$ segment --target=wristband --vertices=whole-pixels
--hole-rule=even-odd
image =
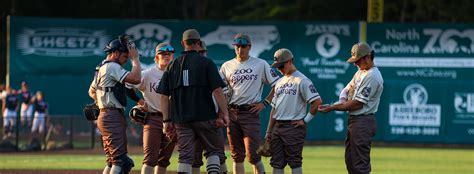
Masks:
[[[306,116],[305,116],[303,120],[305,124],[308,124],[316,115],[317,114],[313,115],[310,113],[312,112],[308,112]]]
[[[261,102],[263,103],[265,107],[268,107],[270,104],[270,102],[266,99]]]

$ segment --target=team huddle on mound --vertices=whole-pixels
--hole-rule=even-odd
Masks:
[[[178,57],[174,58],[175,49],[168,43],[161,43],[156,46],[155,67],[141,71],[138,50],[128,36],[122,36],[106,45],[107,58],[96,69],[96,73],[89,89],[89,95],[95,100],[97,109],[84,111],[90,120],[97,119],[97,123],[103,142],[104,151],[107,157],[107,164],[102,173],[128,173],[135,164],[127,155],[126,122],[123,111],[126,106],[126,95],[138,104],[129,113],[132,120],[143,124],[143,150],[144,154],[142,174],[154,173],[161,174],[166,173],[174,147],[178,146],[178,173],[200,173],[200,167],[204,164],[202,157],[206,158],[206,172],[212,174],[227,173],[226,158],[224,151],[225,141],[223,133],[227,132],[228,143],[233,161],[232,171],[236,174],[245,174],[244,163],[246,157],[253,168],[253,173],[261,174],[266,172],[260,156],[271,156],[270,163],[273,169],[272,173],[283,173],[285,166],[290,165],[292,173],[302,173],[302,153],[306,131],[306,126],[315,117],[317,112],[329,112],[334,110],[349,111],[350,118],[346,144],[346,165],[349,173],[370,173],[370,155],[371,140],[375,133],[375,121],[374,114],[377,110],[380,97],[383,87],[383,80],[378,69],[373,65],[374,51],[365,43],[357,43],[352,49],[352,56],[347,62],[356,64],[359,70],[341,93],[341,101],[331,105],[324,105],[314,83],[296,68],[293,53],[287,48],[278,49],[274,54],[274,62],[271,66],[265,60],[248,55],[252,45],[250,36],[240,33],[235,35],[233,42],[236,56],[223,64],[219,70],[214,62],[207,57],[207,48],[198,31],[194,29],[184,31],[181,44],[185,50]],[[268,107],[272,108],[264,142],[260,141],[260,112]],[[122,67],[128,60],[129,56],[132,60],[132,71],[127,71]],[[272,90],[263,100],[262,98],[264,84],[270,86]],[[143,100],[135,94],[134,89],[142,91]],[[276,73],[275,68],[281,73],[281,77]],[[306,111],[309,103],[310,109]]]

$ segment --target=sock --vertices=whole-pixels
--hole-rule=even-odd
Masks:
[[[302,174],[302,168],[300,167],[296,168],[293,168],[292,170],[292,174]]]
[[[265,173],[265,169],[263,163],[260,161],[258,162],[253,165],[252,164],[254,171],[254,173],[261,174]]]
[[[162,167],[157,165],[156,167],[155,165],[155,170],[154,174],[166,174],[167,172],[167,168],[166,167]]]
[[[109,165],[106,165],[103,171],[103,174],[109,174],[111,170],[111,167],[107,166]]]
[[[123,169],[119,166],[115,165],[113,165],[111,169],[110,174],[120,174],[122,170]]]
[[[192,170],[192,174],[200,174],[200,168],[198,167],[193,167]]]
[[[234,162],[233,165],[233,170],[234,174],[245,174],[245,172],[244,163],[242,162],[243,163],[238,163]]]
[[[191,166],[190,164],[182,163],[178,163],[178,169],[177,173],[178,172],[190,173],[191,171]]]
[[[144,163],[141,170],[141,174],[153,174],[153,167],[151,166],[149,166],[145,164]]]
[[[220,172],[222,173],[227,172],[227,167],[225,161],[224,163],[220,165]]]
[[[207,164],[206,169],[208,174],[212,174],[216,173],[214,174],[219,174],[220,168],[220,160],[218,156],[217,155],[213,155],[208,157],[207,158]]]
[[[284,174],[284,169],[281,169],[273,168],[273,174]]]

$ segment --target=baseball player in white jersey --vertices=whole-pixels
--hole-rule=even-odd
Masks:
[[[165,70],[170,61],[173,60],[175,50],[169,43],[161,43],[156,46],[155,62],[157,66],[141,71],[141,83],[133,86],[141,91],[144,99],[140,99],[138,103],[144,107],[148,114],[147,118],[146,118],[143,130],[143,143],[144,159],[141,174],[165,174],[170,163],[169,159],[170,159],[176,143],[176,139],[171,139],[164,134],[162,130],[163,128],[163,117],[161,111],[160,100],[160,96],[156,91]]]
[[[234,38],[233,44],[235,49],[236,57],[224,63],[221,67],[220,71],[224,78],[223,80],[228,84],[228,90],[225,91],[228,97],[231,122],[227,130],[228,138],[232,157],[234,161],[233,170],[235,174],[241,174],[245,172],[243,161],[247,155],[249,162],[253,165],[254,173],[264,173],[265,169],[261,161],[261,157],[257,155],[256,151],[260,144],[260,122],[259,113],[268,105],[272,95],[270,94],[265,101],[261,99],[264,83],[273,87],[276,81],[279,77],[270,67],[268,63],[260,58],[252,57],[248,54],[251,48],[251,41],[249,36],[244,34],[239,33]]]
[[[347,62],[352,63],[359,68],[353,78],[345,88],[347,92],[343,91],[340,98],[347,96],[348,101],[330,105],[323,105],[318,108],[319,111],[324,112],[329,112],[334,110],[343,111],[349,111],[348,130],[345,144],[346,148],[345,153],[345,162],[348,173],[353,174],[365,174],[371,172],[370,154],[372,138],[375,136],[376,126],[375,114],[377,111],[383,89],[383,79],[381,74],[377,67],[376,68],[373,61],[374,57],[374,50],[366,43],[359,43],[352,46],[351,55]]]
[[[283,174],[286,165],[290,166],[293,174],[302,174],[302,153],[306,131],[306,126],[316,115],[318,106],[322,103],[320,96],[312,82],[305,75],[298,71],[293,62],[293,53],[289,50],[284,48],[276,51],[274,55],[274,62],[271,67],[277,68],[284,76],[276,82],[274,96],[272,102],[273,109],[272,109],[266,135],[266,141],[270,141],[270,145],[272,150],[272,156],[270,162],[274,174]],[[306,112],[307,104],[310,104],[310,111]]]

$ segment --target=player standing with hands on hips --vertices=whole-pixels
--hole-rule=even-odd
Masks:
[[[105,174],[128,174],[131,169],[134,165],[133,160],[127,156],[127,141],[126,128],[127,124],[123,113],[126,106],[126,90],[125,83],[134,84],[139,84],[141,79],[141,70],[138,51],[133,42],[129,41],[127,36],[122,35],[117,39],[111,41],[104,49],[107,54],[106,60],[101,63],[91,84],[89,90],[89,96],[95,100],[100,111],[97,121],[97,125],[103,140],[103,148],[107,158],[107,165],[102,172]],[[131,72],[126,70],[122,67],[128,60],[130,55],[132,62],[132,68]]]
[[[273,174],[283,174],[286,165],[290,166],[293,174],[302,174],[302,152],[307,129],[306,125],[315,117],[318,107],[322,102],[320,96],[312,82],[305,75],[298,71],[293,62],[294,61],[292,52],[287,49],[283,48],[276,51],[274,55],[274,62],[271,67],[277,68],[284,76],[277,81],[274,87],[275,91],[272,103],[273,108],[271,112],[267,132],[265,137],[266,141],[270,141],[270,145],[272,150],[272,156],[270,160],[270,164],[273,168]],[[306,112],[307,108],[307,104],[310,104],[310,110]]]
[[[377,67],[374,66],[374,50],[366,43],[359,43],[352,46],[351,56],[347,61],[348,63],[352,63],[359,68],[347,86],[346,85],[347,91],[342,91],[350,95],[347,97],[348,101],[331,105],[321,105],[318,110],[321,112],[340,111],[349,111],[348,128],[345,144],[345,161],[347,170],[349,174],[367,174],[371,172],[370,154],[372,138],[375,136],[376,126],[375,113],[377,112],[383,88],[383,79],[381,74]]]

